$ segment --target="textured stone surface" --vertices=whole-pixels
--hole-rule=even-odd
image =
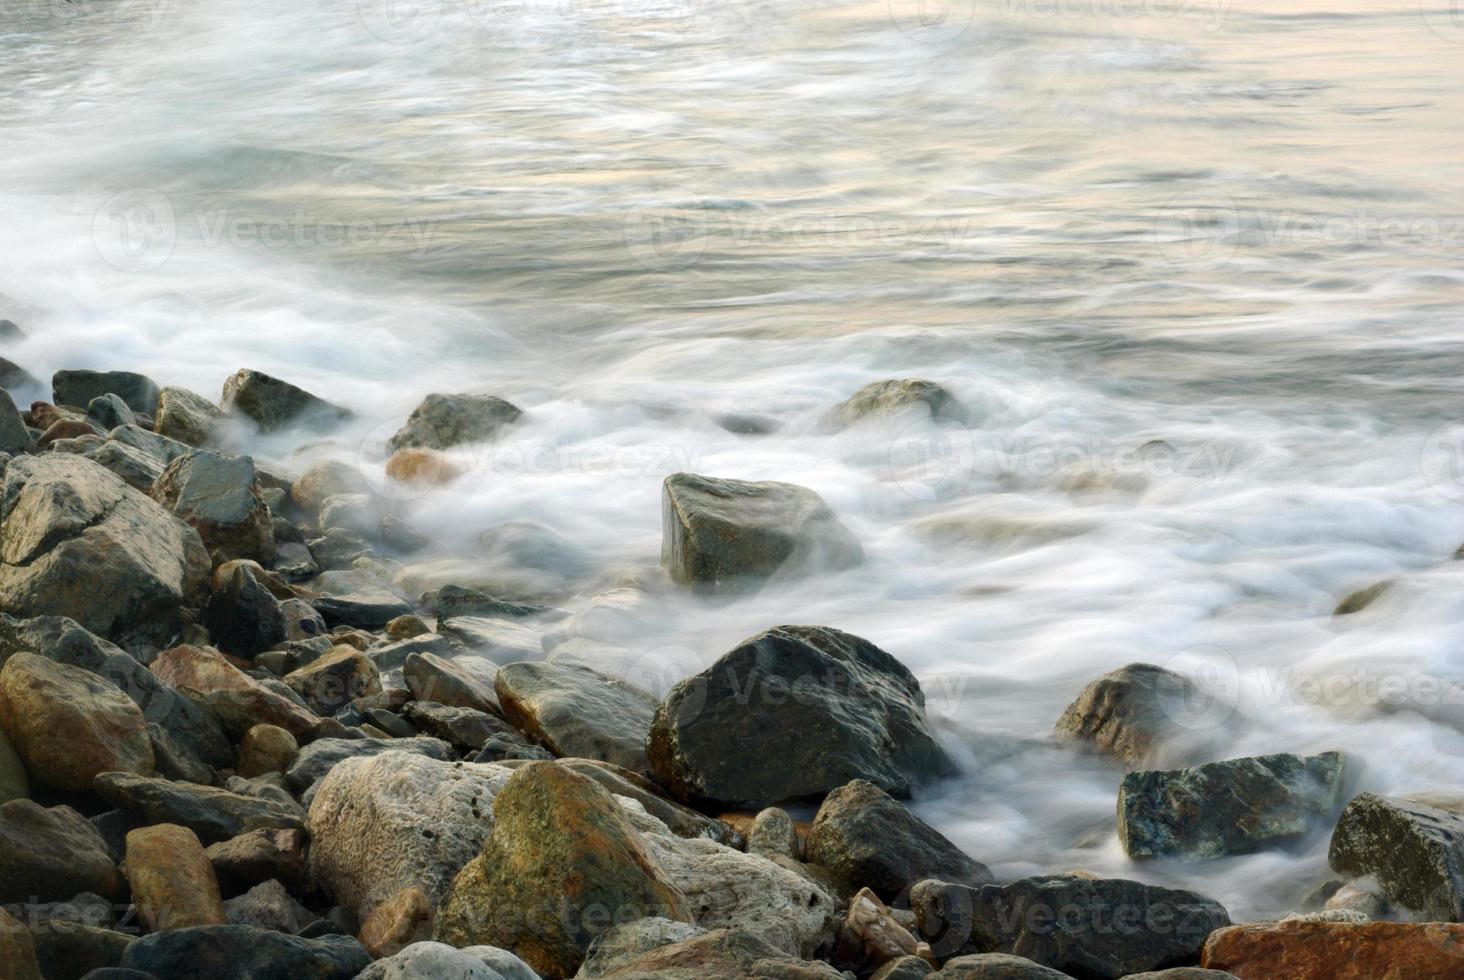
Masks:
[[[673,581],[708,594],[734,593],[757,587],[776,574],[790,575],[846,568],[864,560],[859,543],[816,493],[803,487],[777,482],[754,483],[678,473],[667,478],[663,487],[663,532],[662,563]]]
[[[304,747],[285,776],[292,791],[304,797],[312,786],[317,785],[337,765],[346,759],[371,757],[389,752],[417,754],[442,761],[448,761],[454,758],[450,745],[438,739],[426,737],[383,739],[353,739],[325,738],[315,741]]]
[[[853,896],[835,941],[834,963],[864,975],[893,960],[923,952],[929,955],[928,947],[923,947],[911,932],[898,922],[890,909],[869,888],[862,888]]]
[[[30,782],[22,761],[0,724],[0,804],[16,799],[25,799],[30,797]]]
[[[62,806],[47,809],[30,800],[15,800],[0,805],[0,902],[63,901],[85,891],[109,897],[118,896],[122,890],[122,878],[101,835],[91,823],[71,808]]]
[[[1089,684],[1067,708],[1055,727],[1059,739],[1086,742],[1098,753],[1109,756],[1130,768],[1163,764],[1176,765],[1211,760],[1232,718],[1233,706],[1222,693],[1209,692],[1185,676],[1152,664],[1134,663],[1114,671]]]
[[[646,917],[613,926],[595,938],[588,948],[585,959],[576,975],[577,978],[595,978],[603,976],[638,959],[651,951],[705,934],[708,930],[694,924],[658,917]]]
[[[279,880],[270,880],[256,885],[243,894],[223,903],[229,924],[251,926],[294,935],[315,920],[316,916],[296,900]]]
[[[152,932],[206,925],[220,925],[228,922],[214,871],[196,834],[186,828],[171,824],[160,824],[131,830],[126,837],[126,855],[123,866],[140,919]]]
[[[618,980],[762,980],[842,980],[843,975],[828,964],[791,957],[755,934],[737,929],[719,929],[655,949],[618,968],[599,975]]]
[[[126,484],[144,493],[150,494],[153,485],[163,472],[164,464],[141,451],[110,439],[84,453],[87,457],[121,478]]]
[[[227,413],[237,413],[254,421],[261,431],[268,432],[295,426],[320,430],[329,429],[350,418],[351,414],[348,410],[332,404],[292,384],[255,370],[241,369],[227,380],[223,388],[221,407]]]
[[[403,427],[389,439],[389,447],[394,450],[412,448],[445,449],[456,445],[491,440],[521,417],[522,411],[507,401],[493,396],[448,394],[429,394],[414,410]]]
[[[56,405],[64,405],[85,408],[94,398],[110,393],[118,395],[133,411],[152,416],[156,410],[160,392],[158,386],[144,375],[125,371],[60,370],[54,373],[52,381],[53,401]]]
[[[187,389],[176,387],[166,387],[160,392],[155,416],[155,428],[158,433],[192,446],[201,446],[210,441],[225,417],[218,407],[202,396]]]
[[[401,712],[401,718],[409,722],[408,729],[414,727],[425,735],[441,739],[461,749],[475,751],[481,749],[489,739],[495,736],[509,734],[517,735],[509,724],[497,716],[471,709],[414,700],[408,703]]]
[[[302,826],[303,818],[298,808],[271,798],[244,795],[215,787],[173,782],[164,779],[120,773],[106,773],[96,779],[96,790],[103,799],[146,823],[175,823],[191,829],[205,842],[224,840],[255,829],[282,829]]]
[[[234,838],[211,845],[204,850],[219,880],[222,895],[237,894],[265,881],[277,879],[298,891],[308,891],[309,874],[306,852],[306,833],[301,829],[251,831]]]
[[[507,664],[498,670],[495,689],[504,717],[525,733],[560,756],[578,757],[610,762],[634,772],[649,772],[649,762],[645,749],[657,703],[653,695],[618,679],[580,665],[543,662]]]
[[[415,699],[468,708],[502,715],[495,688],[497,668],[491,661],[478,657],[463,657],[453,660],[430,653],[414,653],[408,655],[403,667],[404,680]]]
[[[1436,920],[1464,921],[1464,817],[1443,809],[1407,800],[1362,793],[1349,802],[1336,823],[1327,857],[1332,868],[1349,877],[1373,876],[1392,902]]]
[[[913,785],[953,774],[956,767],[937,742],[924,716],[924,697],[914,676],[892,656],[862,638],[825,627],[783,626],[749,638],[707,670],[675,685],[657,709],[647,750],[656,776],[682,800],[698,799],[735,807],[757,808],[785,801],[818,798],[854,779],[866,779],[893,795],[906,796]]]
[[[932,976],[937,980],[1068,980],[1069,974],[1040,965],[1025,957],[1002,953],[987,953],[957,957],[945,963],[942,969]]]
[[[339,644],[313,662],[287,675],[283,681],[301,696],[312,710],[321,715],[330,715],[354,700],[380,694],[382,690],[378,669],[371,659],[353,647]]]
[[[1387,922],[1358,924],[1294,921],[1274,923],[1252,923],[1219,930],[1206,942],[1202,962],[1204,967],[1227,971],[1246,980],[1257,978],[1283,980],[1443,980],[1464,976],[1464,926],[1444,923],[1405,923]]]
[[[782,857],[801,861],[803,849],[798,836],[797,828],[792,818],[785,810],[778,808],[767,808],[756,815],[747,838],[747,852],[770,858]]]
[[[32,438],[23,421],[16,406],[9,393],[0,386],[0,452],[17,454],[29,448]]]
[[[196,450],[169,462],[152,489],[152,498],[197,531],[216,563],[236,559],[251,559],[266,564],[274,562],[276,550],[272,519],[264,500],[252,457],[207,450]]]
[[[398,891],[378,904],[363,921],[358,938],[373,957],[378,959],[394,955],[413,943],[430,939],[433,904],[419,887],[409,886]]]
[[[389,958],[372,964],[356,980],[539,980],[538,975],[511,953],[494,947],[474,946],[459,950],[441,943],[418,942]]]
[[[241,671],[216,651],[205,648],[185,645],[171,648],[160,653],[149,668],[159,678],[176,688],[194,690],[229,730],[242,734],[257,724],[271,724],[284,729],[299,739],[312,737],[320,725],[320,719],[304,708]]]
[[[121,966],[154,974],[162,980],[298,980],[351,980],[370,964],[370,957],[353,937],[329,936],[309,940],[248,926],[225,925],[176,930],[144,937],[128,947]]]
[[[0,908],[0,962],[4,967],[6,980],[43,980],[31,935],[28,929],[4,910]]]
[[[124,425],[135,425],[137,420],[133,412],[118,395],[109,393],[93,398],[87,405],[87,422],[101,432],[108,432],[112,429]]]
[[[284,773],[292,766],[299,754],[299,746],[294,736],[284,729],[274,725],[260,724],[250,728],[241,741],[236,769],[237,773],[246,779],[270,773]]]
[[[539,632],[512,620],[477,616],[456,616],[449,618],[439,618],[438,632],[460,649],[500,664],[539,659],[543,653],[543,641]]]
[[[1118,798],[1119,838],[1131,858],[1170,856],[1196,860],[1249,852],[1302,837],[1340,808],[1345,776],[1345,758],[1341,753],[1330,752],[1308,757],[1285,754],[1227,760],[1181,770],[1142,770],[1128,773],[1121,785]]]
[[[942,385],[924,379],[908,378],[875,381],[862,387],[833,411],[838,422],[847,425],[869,418],[891,415],[918,406],[923,406],[932,417],[967,424],[971,416],[964,405]]]

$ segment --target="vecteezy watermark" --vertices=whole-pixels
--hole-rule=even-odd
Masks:
[[[707,246],[709,220],[705,205],[699,200],[680,205],[647,205],[634,207],[627,213],[624,224],[624,241],[630,253],[639,264],[653,272],[680,271],[693,265],[703,257]]]
[[[1444,422],[1426,437],[1420,453],[1420,467],[1426,481],[1434,491],[1451,500],[1464,502],[1464,419]]]
[[[1418,0],[1421,15],[1431,30],[1444,40],[1456,43],[1464,43],[1464,0]]]
[[[977,0],[887,0],[889,15],[892,21],[904,34],[921,43],[938,43],[950,41],[963,35],[973,24]]]
[[[1231,0],[998,0],[998,7],[1003,15],[1010,17],[1027,17],[1037,19],[1101,19],[1127,21],[1147,19],[1160,20],[1192,19],[1203,24],[1206,30],[1214,31],[1222,27],[1229,14]]]
[[[316,214],[300,207],[284,215],[247,214],[229,209],[196,209],[180,212],[165,192],[150,187],[124,191],[109,198],[93,217],[92,240],[103,260],[125,272],[142,272],[156,269],[169,260],[181,239],[209,248],[281,250],[288,249],[397,248],[417,259],[429,253],[437,228],[436,220],[409,219],[387,221],[357,217],[346,219]]]

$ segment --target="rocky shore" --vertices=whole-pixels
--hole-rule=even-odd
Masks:
[[[1464,799],[1357,794],[1347,758],[1336,752],[1234,758],[1226,743],[1242,714],[1204,727],[1188,723],[1207,693],[1193,679],[1138,663],[1093,680],[1056,722],[1053,741],[1112,764],[1116,839],[1136,864],[1165,860],[1191,869],[1196,891],[1065,869],[1007,881],[916,816],[903,802],[961,771],[927,717],[920,682],[893,654],[832,624],[769,624],[660,697],[596,667],[607,645],[632,646],[644,618],[659,616],[655,592],[631,587],[593,595],[492,595],[462,581],[414,594],[398,575],[400,560],[428,544],[359,470],[333,461],[279,471],[238,451],[260,434],[325,439],[353,413],[285,381],[247,368],[229,378],[218,401],[129,372],[58,371],[50,400],[21,409],[0,390],[0,976],[7,980],[530,980],[537,977],[943,980],[1449,978],[1464,970]],[[663,484],[663,586],[718,600],[864,559],[859,541],[817,494],[800,486],[676,473]],[[1283,921],[1239,924],[1204,891],[1204,862],[1328,835],[1334,876]],[[403,486],[449,482],[458,474],[448,449],[493,440],[526,414],[499,397],[445,393],[428,396],[389,442],[377,476]],[[938,383],[908,379],[871,384],[828,412],[831,429],[889,412],[926,411],[964,425],[971,415]],[[546,542],[505,533],[491,542],[528,562]],[[726,427],[756,435],[745,418]]]

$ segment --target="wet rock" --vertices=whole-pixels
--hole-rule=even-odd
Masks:
[[[91,789],[98,773],[120,771],[148,774],[154,771],[154,756],[143,713],[136,704],[114,685],[88,670],[20,652],[9,658],[0,674],[0,726],[24,761],[27,770],[39,782],[54,789],[83,792]]]
[[[163,779],[120,773],[106,773],[96,779],[96,791],[107,802],[148,823],[176,823],[193,831],[205,842],[225,840],[255,829],[283,829],[303,826],[302,815],[298,809],[275,800],[243,795],[214,787],[172,782]]]
[[[195,757],[188,748],[178,743],[172,733],[155,723],[149,722],[146,727],[154,758],[156,773],[171,780],[207,784],[214,780],[214,770]]]
[[[947,962],[938,973],[933,974],[934,980],[1069,980],[1069,974],[1045,967],[1022,956],[1000,953],[987,953],[957,957]]]
[[[8,392],[0,387],[0,452],[18,454],[27,450],[32,442],[32,438],[21,417],[19,411]]]
[[[788,955],[755,934],[737,929],[722,929],[705,933],[683,941],[660,947],[618,968],[599,975],[618,980],[744,980],[752,976],[762,980],[841,980],[842,974],[827,964],[816,961],[807,962]]]
[[[358,533],[340,528],[327,530],[321,537],[309,539],[308,548],[312,559],[320,569],[334,570],[351,568],[358,560],[373,557],[375,553],[369,542]]]
[[[102,837],[92,824],[70,807],[62,806],[47,809],[29,800],[14,800],[0,805],[0,902],[64,901],[84,891],[112,897],[122,893],[122,879]]]
[[[159,644],[180,630],[183,610],[200,606],[206,590],[210,562],[197,533],[106,469],[85,458],[63,454],[16,458],[7,468],[3,503],[0,511],[0,610],[18,616],[66,615],[88,629],[114,640]]]
[[[489,738],[472,761],[480,763],[515,763],[535,761],[555,761],[555,756],[542,747],[525,742],[519,733],[515,732],[511,734],[496,735]]]
[[[408,614],[396,618],[385,625],[384,630],[387,637],[394,641],[408,639],[424,635],[431,635],[432,631],[425,621],[413,614]]]
[[[339,902],[369,917],[376,906],[407,887],[420,888],[434,906],[439,903],[456,873],[479,852],[493,822],[492,802],[511,774],[498,766],[448,762],[416,755],[394,752],[343,761],[323,780],[312,801],[307,824],[312,836],[310,864],[313,879]]]
[[[548,611],[548,607],[508,601],[491,596],[479,590],[455,585],[447,585],[431,594],[431,603],[424,601],[424,605],[430,605],[436,616],[441,620],[462,616],[493,618],[520,618],[537,616]]]
[[[129,486],[149,495],[153,486],[164,470],[164,464],[139,450],[113,440],[108,440],[87,451],[85,456],[115,474]]]
[[[432,701],[450,706],[471,708],[493,714],[502,714],[495,689],[497,668],[491,661],[478,657],[467,657],[451,660],[428,653],[414,653],[407,656],[403,669],[404,680],[415,699],[422,701]]]
[[[942,385],[923,379],[909,378],[896,380],[882,380],[867,384],[834,410],[834,417],[840,424],[849,425],[865,419],[892,415],[916,407],[923,407],[932,418],[969,424],[971,420],[969,410]]]
[[[635,772],[649,772],[645,746],[657,703],[651,694],[617,679],[580,665],[539,662],[507,664],[499,669],[494,687],[505,719],[558,755],[593,759],[610,762]]]
[[[313,980],[351,980],[370,964],[370,957],[356,939],[343,936],[330,936],[309,940],[248,926],[225,925],[176,930],[144,937],[128,947],[121,966],[150,973],[164,980],[279,980],[286,977]]]
[[[290,597],[288,589],[277,588],[270,575],[254,562],[237,561],[221,565],[214,573],[214,591],[204,611],[204,622],[214,643],[224,650],[239,656],[253,656],[284,643],[322,635],[327,630],[326,621],[305,602]]]
[[[1151,664],[1135,663],[1111,672],[1088,685],[1068,707],[1057,723],[1056,734],[1060,739],[1086,742],[1099,754],[1110,756],[1130,768],[1204,760],[1222,735],[1233,706],[1222,696],[1205,690],[1181,674]]]
[[[1301,838],[1338,809],[1344,788],[1345,756],[1335,751],[1307,757],[1285,754],[1227,760],[1181,770],[1141,770],[1126,774],[1118,795],[1119,838],[1131,858],[1168,856],[1199,860],[1243,853]]]
[[[92,977],[91,971],[116,967],[135,937],[112,929],[63,920],[48,920],[36,924],[32,930],[35,946],[36,957],[44,977],[53,978]]]
[[[886,963],[904,956],[913,956],[922,951],[921,944],[911,933],[896,921],[889,908],[867,887],[858,891],[850,903],[847,914],[840,928],[835,945],[835,961],[864,974],[871,972]]]
[[[867,886],[885,900],[893,900],[919,881],[936,879],[974,885],[992,882],[991,872],[872,783],[856,779],[827,795],[810,827],[806,847],[808,861],[830,869],[849,892]]]
[[[315,919],[314,915],[291,896],[282,883],[276,880],[270,880],[257,885],[242,895],[226,901],[223,906],[229,923],[294,934]]]
[[[345,529],[369,538],[377,533],[381,516],[373,496],[366,493],[332,494],[322,502],[319,513],[319,524],[322,530]]]
[[[284,729],[299,739],[311,739],[319,727],[320,719],[303,707],[241,671],[216,651],[194,646],[179,646],[162,651],[149,667],[152,673],[175,688],[191,690],[209,706],[227,729],[241,735],[257,724],[271,724]]]
[[[1393,581],[1382,581],[1353,592],[1344,597],[1334,609],[1333,616],[1351,615],[1362,611],[1370,606],[1394,585]]]
[[[132,411],[118,395],[110,393],[93,398],[87,405],[87,421],[100,431],[105,432],[122,425],[137,425],[137,420]]]
[[[749,853],[769,858],[783,857],[792,860],[802,860],[802,848],[794,821],[786,811],[779,808],[767,808],[756,815],[747,838],[747,849]]]
[[[487,441],[496,438],[502,430],[516,422],[523,414],[520,409],[505,400],[493,396],[471,395],[431,394],[426,396],[409,417],[404,427],[392,436],[388,443],[392,450],[411,448],[446,449],[461,444]]]
[[[367,630],[378,630],[397,617],[411,613],[411,605],[385,588],[367,590],[363,588],[356,592],[318,597],[311,602],[330,627],[347,626]]]
[[[244,558],[268,564],[274,561],[276,552],[272,519],[263,498],[252,458],[207,450],[196,450],[169,463],[153,488],[152,496],[165,508],[199,532],[215,563]]]
[[[787,483],[753,483],[677,473],[667,478],[663,488],[663,534],[662,563],[673,581],[707,594],[733,593],[757,588],[777,573],[787,575],[847,568],[864,560],[860,544],[814,491]]]
[[[296,426],[318,430],[333,428],[352,417],[352,412],[332,404],[294,385],[258,371],[242,369],[226,380],[220,404],[224,412],[242,415],[254,421],[261,431],[268,432]]]
[[[872,974],[870,980],[920,980],[935,973],[935,968],[927,961],[915,956],[904,956],[886,963]]]
[[[1207,937],[1213,930],[1230,924],[1223,906],[1193,892],[1165,888],[1122,879],[1101,879],[1070,875],[1028,877],[1005,885],[968,886],[934,881],[921,882],[911,890],[910,901],[916,914],[920,935],[940,958],[967,952],[1017,952],[1045,966],[1085,978],[1118,978],[1132,973],[1195,962]]]
[[[194,832],[178,825],[163,824],[136,829],[127,834],[123,870],[129,882],[139,917],[150,932],[206,925],[218,925],[228,922],[215,874],[199,840]]]
[[[462,750],[479,751],[491,737],[513,731],[508,724],[496,716],[472,709],[446,706],[437,703],[414,700],[406,705],[402,713],[403,717],[424,734],[441,739]]]
[[[388,959],[373,964],[356,980],[538,980],[538,975],[511,953],[491,947],[477,946],[459,950],[441,943],[417,942]]]
[[[154,428],[159,433],[191,446],[203,446],[213,438],[224,420],[224,413],[209,400],[187,389],[176,387],[166,387],[160,393],[155,418]]]
[[[79,446],[83,440],[99,440],[104,433],[85,420],[65,418],[52,422],[36,440],[39,447],[53,447],[59,451],[72,451],[71,447]],[[84,451],[88,446],[74,450],[78,452]]]
[[[454,647],[444,638],[431,633],[387,644],[368,648],[367,653],[380,670],[387,671],[404,667],[407,659],[413,654],[430,654],[445,660],[450,659],[454,653]]]
[[[483,944],[516,950],[534,970],[553,976],[569,976],[578,969],[589,943],[615,919],[630,912],[687,920],[683,896],[669,884],[612,797],[592,781],[552,762],[527,765],[514,773],[493,800],[494,823],[481,852],[457,874],[434,927],[435,939],[459,946]],[[602,921],[596,911],[610,912]]]
[[[300,542],[281,542],[279,536],[278,521],[276,521],[277,556],[273,568],[275,572],[290,581],[299,581],[319,575],[320,569],[308,547]]]
[[[138,451],[154,459],[164,466],[193,450],[189,445],[135,425],[124,425],[113,430],[108,436],[108,440]]]
[[[0,908],[0,963],[5,964],[7,980],[43,980],[30,931],[17,920]]]
[[[347,704],[359,698],[380,694],[382,689],[378,669],[369,657],[352,646],[340,645],[333,648],[314,662],[287,675],[283,680],[301,696],[312,710],[321,715],[331,715]]]
[[[1464,921],[1464,815],[1414,801],[1363,793],[1349,801],[1335,826],[1327,858],[1332,869],[1348,877],[1373,876],[1392,903],[1441,921]]]
[[[100,372],[88,370],[62,370],[55,373],[52,380],[53,402],[57,405],[85,407],[95,398],[111,393],[118,395],[132,411],[152,417],[156,410],[160,393],[157,385],[150,379],[140,374],[123,371]]]
[[[363,945],[373,957],[378,959],[392,956],[411,944],[430,939],[433,907],[427,896],[417,887],[408,887],[402,889],[378,905],[363,922],[359,937]]]
[[[356,467],[334,460],[325,460],[313,464],[290,488],[291,499],[306,514],[315,517],[326,499],[336,494],[371,493],[370,484]]]
[[[635,961],[649,952],[705,934],[710,931],[694,924],[658,917],[647,917],[615,925],[599,935],[591,943],[576,978],[599,978]]]
[[[438,632],[461,649],[502,664],[540,658],[543,653],[542,638],[538,632],[518,623],[507,620],[481,617],[458,616],[439,619]]]
[[[247,779],[270,773],[284,773],[293,765],[299,754],[298,742],[290,732],[277,726],[266,724],[259,724],[250,728],[241,741],[236,769],[239,775]]]
[[[397,450],[388,458],[385,468],[386,476],[393,481],[410,487],[429,488],[444,485],[462,476],[465,471],[462,466],[440,451],[420,448],[405,448]]]
[[[317,785],[336,766],[347,759],[373,757],[388,752],[409,753],[443,761],[451,760],[454,756],[450,744],[435,738],[420,737],[385,739],[357,738],[322,738],[304,747],[295,763],[286,774],[287,783],[294,792],[303,798],[307,796],[311,787]]]
[[[30,786],[29,779],[22,760],[0,724],[0,804],[16,799],[27,799],[30,795]]]
[[[1447,978],[1460,976],[1460,950],[1464,948],[1464,926],[1434,922],[1426,923],[1381,922],[1361,924],[1293,921],[1274,923],[1249,923],[1216,931],[1206,944],[1201,966],[1248,978],[1284,978],[1288,980],[1378,980],[1382,978]]]
[[[892,656],[860,637],[825,627],[782,626],[744,641],[710,668],[675,685],[657,709],[647,750],[656,776],[680,799],[712,801],[728,807],[756,808],[792,800],[818,798],[854,779],[866,779],[893,795],[906,796],[913,785],[954,774],[955,766],[937,742],[924,716],[924,697],[914,676]]]

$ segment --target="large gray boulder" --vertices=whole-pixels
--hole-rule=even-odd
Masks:
[[[663,486],[663,530],[662,563],[673,581],[707,594],[730,594],[757,588],[775,575],[794,575],[847,568],[863,561],[863,551],[856,539],[813,490],[779,481],[757,483],[678,473],[667,477]]]
[[[1200,860],[1251,852],[1267,846],[1299,839],[1335,813],[1341,804],[1345,775],[1345,756],[1335,751],[1307,757],[1285,754],[1227,760],[1179,770],[1144,770],[1127,773],[1118,794],[1118,827],[1120,840],[1131,858],[1175,857]]]
[[[247,925],[211,925],[165,931],[146,936],[129,945],[120,966],[168,980],[350,980],[370,965],[371,957],[355,938],[331,934],[318,939],[305,939]]]
[[[272,518],[263,498],[252,458],[208,450],[197,450],[170,462],[152,489],[152,497],[172,513],[199,532],[215,563],[238,559],[251,559],[267,565],[274,561],[276,549]]]
[[[200,607],[207,590],[210,559],[197,532],[106,469],[87,459],[67,453],[14,459],[7,468],[0,510],[0,611],[23,617],[55,615],[69,617],[93,632],[118,642],[163,645],[182,628],[183,610]]]
[[[1330,867],[1348,877],[1373,876],[1391,902],[1437,921],[1464,922],[1464,798],[1453,801],[1448,809],[1406,799],[1361,793],[1347,804],[1334,829],[1328,856]]]
[[[114,897],[124,892],[124,881],[101,835],[88,820],[69,807],[59,806],[47,809],[30,800],[13,800],[0,805],[0,903],[65,901],[84,891]]]
[[[264,433],[295,426],[319,430],[332,427],[352,417],[351,411],[326,401],[292,384],[255,370],[241,369],[226,381],[223,390],[221,404],[225,413],[236,413],[251,419]]]
[[[1113,671],[1090,683],[1064,711],[1055,728],[1059,740],[1087,743],[1096,753],[1111,757],[1129,769],[1159,765],[1182,765],[1212,758],[1227,731],[1234,707],[1223,692],[1211,692],[1183,675],[1152,664],[1134,663]]]
[[[514,663],[499,668],[495,689],[504,717],[525,733],[560,756],[578,757],[608,762],[640,774],[650,771],[645,749],[657,703],[655,696],[630,684],[581,665],[543,661]]]
[[[205,844],[225,840],[259,829],[291,829],[303,826],[303,815],[297,806],[267,796],[253,796],[218,788],[120,772],[103,773],[95,779],[95,790],[105,801],[147,824],[172,823],[191,829]]]
[[[754,809],[786,801],[818,799],[854,779],[865,779],[895,796],[909,796],[912,786],[955,774],[955,765],[937,741],[924,715],[924,697],[916,678],[892,656],[864,639],[826,627],[783,625],[746,640],[704,672],[677,683],[657,708],[647,749],[656,776],[679,798]]]
[[[393,451],[405,448],[444,449],[461,444],[487,441],[494,438],[505,428],[516,422],[524,414],[516,406],[500,398],[484,395],[428,394],[410,415],[405,425],[391,437],[388,444]]]
[[[52,382],[54,404],[86,408],[94,398],[110,393],[120,396],[129,408],[150,417],[155,413],[160,392],[155,382],[143,375],[125,371],[100,372],[88,370],[63,370],[55,372]]]

